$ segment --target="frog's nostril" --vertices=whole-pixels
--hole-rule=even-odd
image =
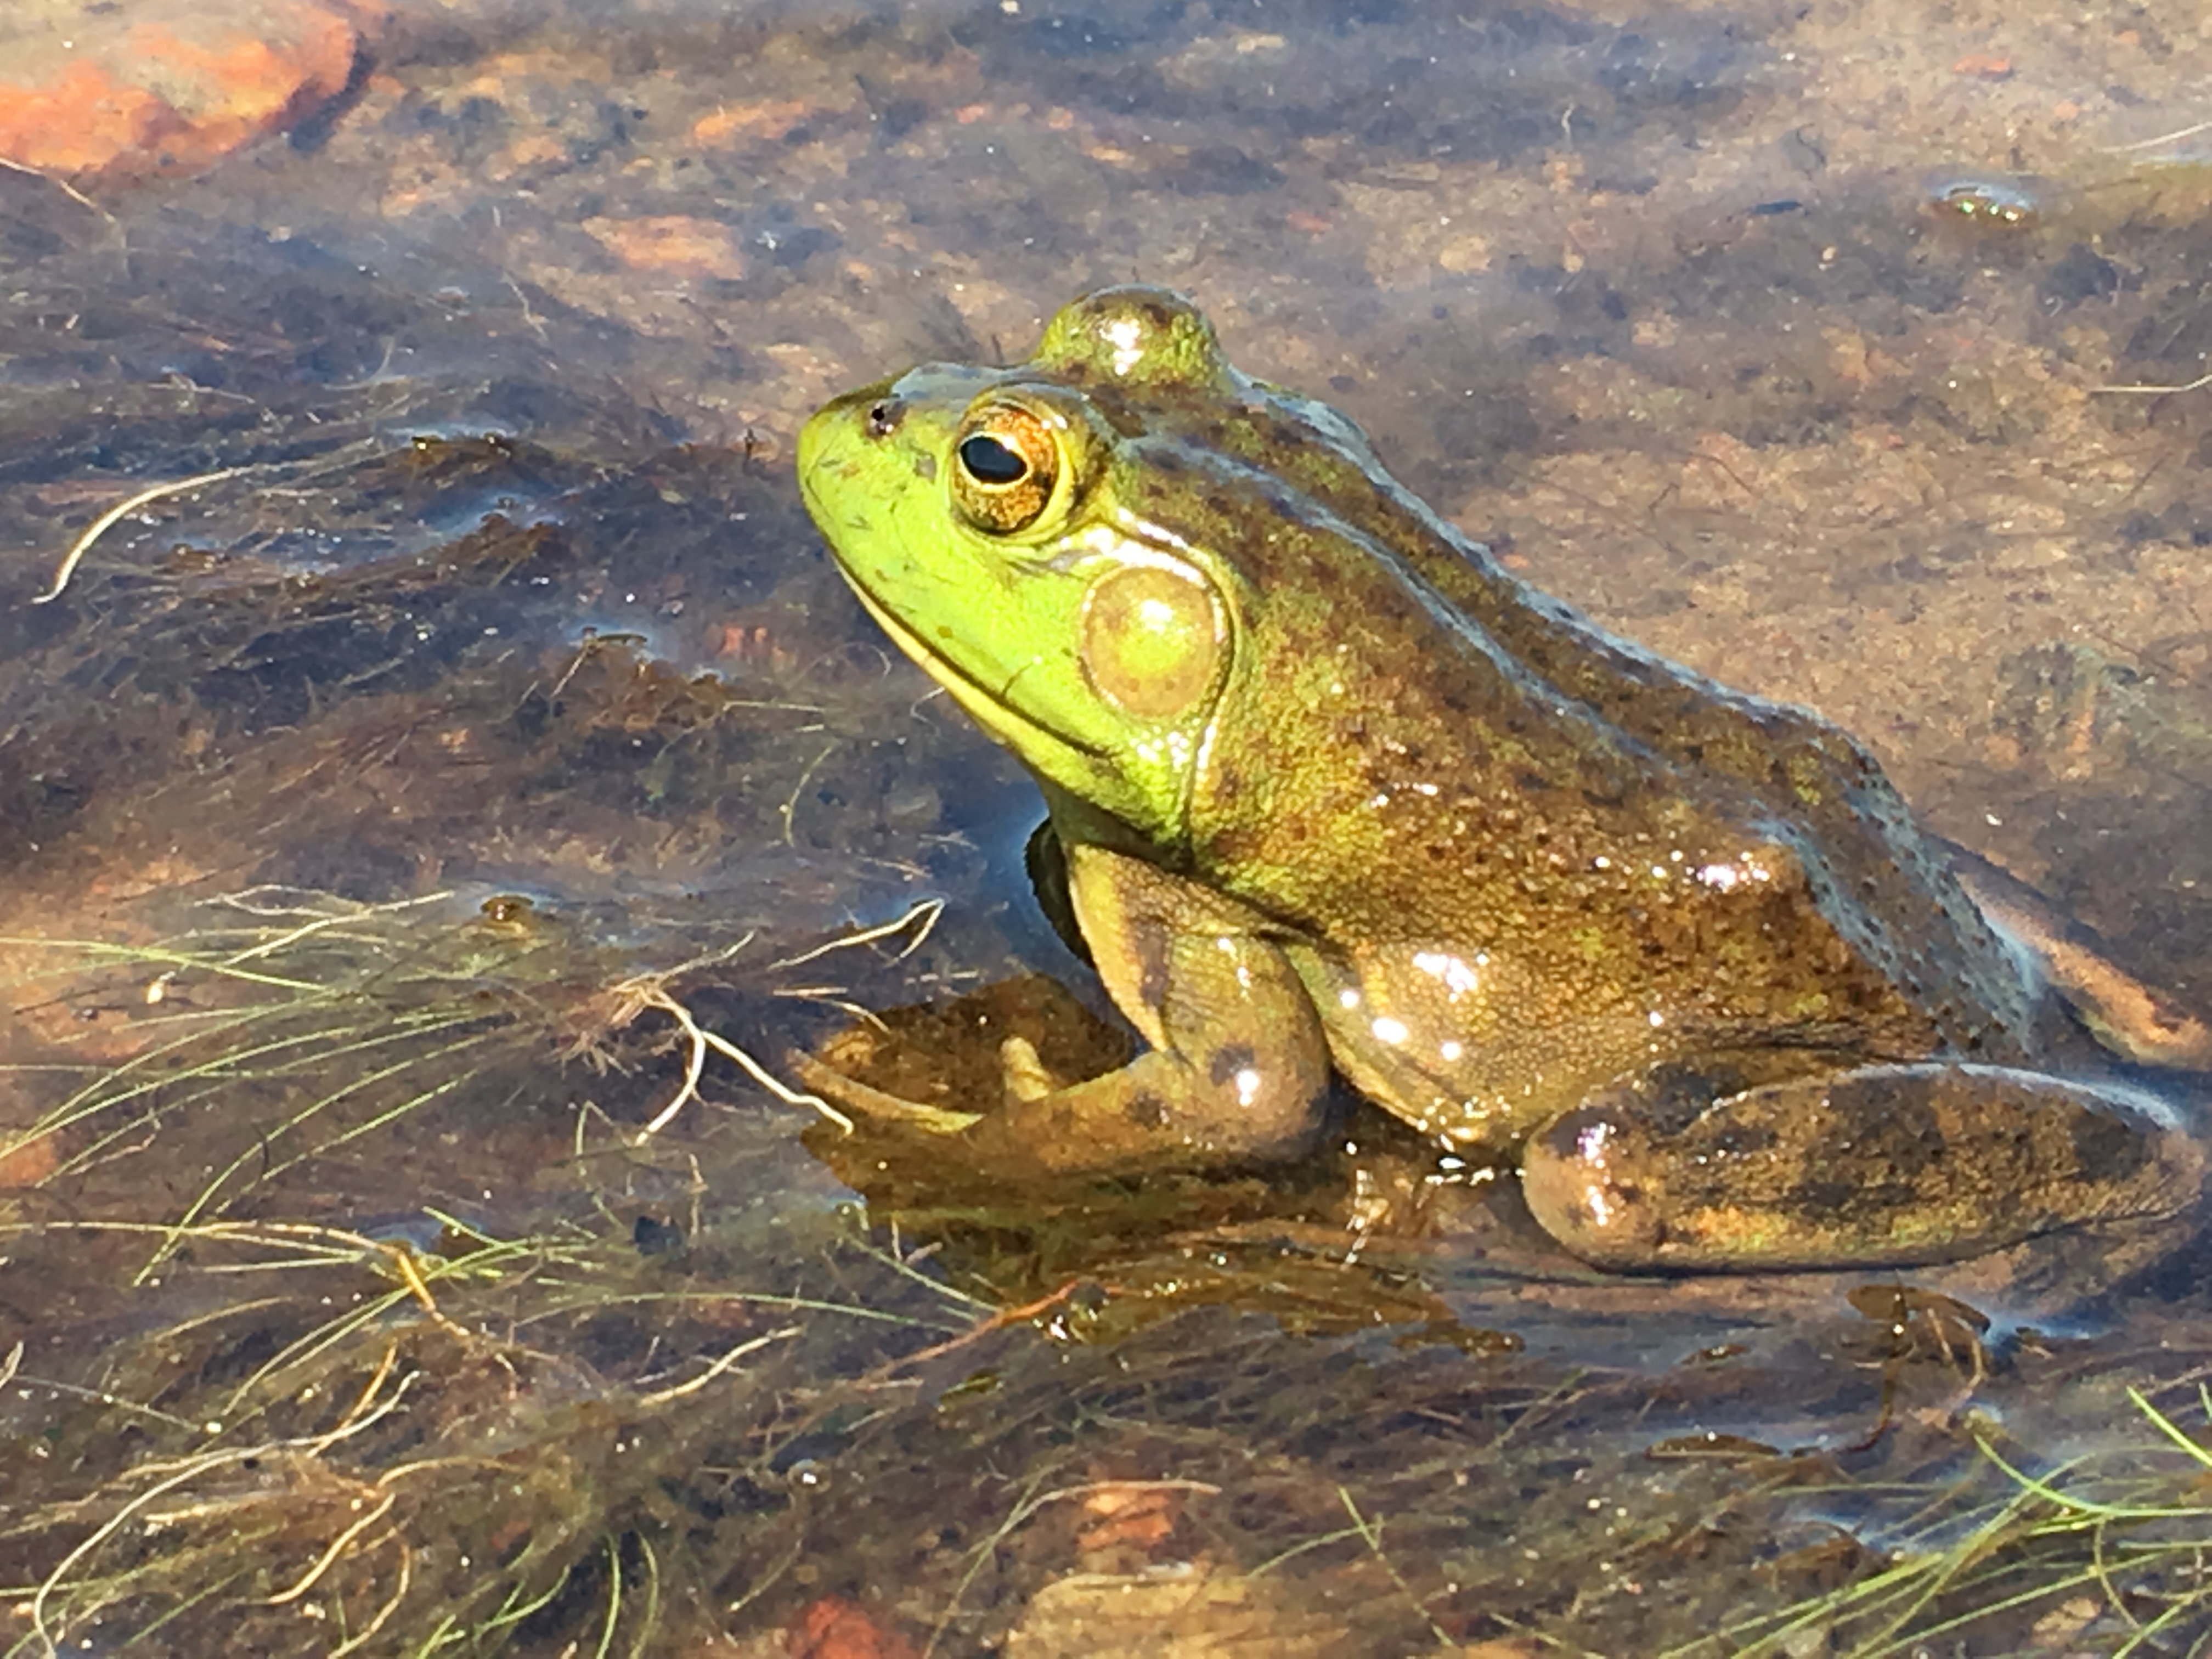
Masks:
[[[896,400],[885,399],[876,403],[868,410],[867,428],[870,437],[883,438],[890,435],[899,425],[903,415],[903,406]]]

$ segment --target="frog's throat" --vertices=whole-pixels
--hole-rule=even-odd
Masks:
[[[881,602],[850,569],[844,570],[849,584],[868,613],[899,647],[927,671],[988,734],[1026,763],[1056,776],[1071,769],[1087,775],[1110,763],[1109,752],[1017,713],[1002,694],[1006,688],[989,688],[965,673],[949,658],[933,650]],[[1067,757],[1069,766],[1058,768],[1039,763],[1036,751],[1048,744]]]

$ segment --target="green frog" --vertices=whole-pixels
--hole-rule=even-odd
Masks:
[[[1034,358],[1010,368],[930,364],[835,399],[810,420],[798,446],[803,495],[846,576],[884,630],[1035,775],[1049,816],[1032,854],[1144,1051],[1118,1071],[1070,1082],[1011,1041],[996,1109],[943,1113],[881,1095],[813,1061],[806,1074],[850,1107],[942,1131],[988,1170],[1121,1173],[1249,1165],[1305,1155],[1322,1132],[1333,1073],[1428,1137],[1459,1167],[1516,1173],[1535,1219],[1571,1252],[1602,1267],[1657,1271],[1865,1267],[1961,1260],[2054,1231],[2172,1217],[2197,1204],[2205,1169],[2198,1136],[2162,1099],[2081,1071],[2085,1023],[2133,1059],[2203,1065],[2212,1036],[2164,999],[2051,933],[2034,938],[2010,894],[1979,904],[1863,746],[1815,714],[1734,692],[1623,641],[1526,584],[1391,478],[1349,418],[1233,368],[1201,313],[1175,292],[1129,286],[1091,293],[1054,316]]]

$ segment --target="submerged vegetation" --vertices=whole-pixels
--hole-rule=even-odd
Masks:
[[[823,1629],[860,1627],[886,1652],[1193,1645],[1235,1631],[1285,1654],[1489,1643],[1496,1652],[2179,1654],[2212,1626],[2210,1438],[2196,1386],[2212,1336],[2186,1301],[2095,1338],[2031,1333],[1909,1286],[1806,1295],[1722,1289],[1696,1306],[1518,1253],[1505,1222],[1375,1123],[1305,1176],[1018,1194],[929,1186],[787,1085],[783,1048],[846,1017],[838,1062],[898,1093],[988,1100],[1009,1030],[1069,1076],[1114,1064],[1127,1039],[1015,964],[1050,948],[1012,876],[1024,821],[1003,765],[847,628],[848,602],[809,550],[788,488],[738,451],[651,448],[585,465],[511,443],[424,437],[317,475],[331,522],[417,526],[357,563],[301,572],[262,544],[272,505],[240,477],[167,526],[198,553],[94,544],[0,666],[19,736],[0,749],[0,848],[16,887],[0,979],[0,1650],[374,1654],[836,1650]],[[2026,746],[2087,673],[2067,657],[2009,718]],[[614,592],[653,599],[650,634],[609,628]],[[2148,695],[2100,670],[2098,707]]]
[[[2009,1441],[1996,1424],[1970,1419],[1960,1426],[1980,1462],[1966,1457],[1956,1479],[1885,1493],[1906,1518],[1885,1522],[1872,1559],[1839,1529],[1838,1557],[1860,1569],[1846,1583],[1800,1602],[1725,1623],[1712,1641],[1673,1650],[1675,1654],[1796,1654],[1809,1650],[1885,1658],[1938,1650],[2156,1654],[2202,1651],[2212,1599],[2212,1401],[2199,1382],[2193,1400],[2196,1437],[2133,1386],[2125,1390],[2132,1412],[2080,1435],[2080,1452],[2055,1461]],[[1838,1495],[1856,1510],[1875,1494],[1861,1490]]]
[[[969,1300],[875,1256],[830,1208],[774,1222],[793,1237],[757,1263],[779,1288],[726,1270],[764,1232],[722,1214],[760,1193],[721,1166],[762,1155],[757,1121],[663,1152],[590,1099],[531,1099],[560,1086],[562,1055],[605,1079],[670,1043],[636,1034],[634,988],[590,977],[598,957],[531,906],[505,896],[456,921],[449,896],[380,907],[264,890],[227,901],[233,917],[134,947],[14,942],[16,999],[46,989],[76,1011],[139,1005],[124,1056],[92,1065],[58,1103],[0,1147],[0,1159],[41,1166],[3,1222],[11,1266],[113,1329],[93,1387],[50,1372],[44,1352],[19,1342],[8,1362],[9,1499],[1,1534],[20,1651],[160,1638],[178,1650],[480,1651],[550,1628],[596,1629],[599,1652],[645,1651],[676,1613],[660,1602],[662,1556],[713,1536],[720,1508],[776,1510],[789,1502],[771,1466],[809,1416],[793,1395],[799,1378],[833,1379],[864,1353],[889,1387],[900,1359],[975,1322]],[[489,1114],[569,1144],[501,1170],[473,1152],[452,1163],[501,1187],[343,1223],[344,1194],[389,1195],[395,1159],[435,1180],[422,1148],[474,1133],[498,1142]],[[745,1599],[774,1581],[773,1562],[717,1562]],[[679,1582],[694,1602],[702,1588],[696,1559]],[[539,1198],[515,1174],[557,1183]]]
[[[2212,983],[2208,458],[2204,47],[2131,8],[2008,31],[2002,59],[1925,5],[1680,9],[1615,25],[1591,6],[1156,8],[1143,27],[1041,7],[521,6],[407,4],[327,122],[182,185],[0,175],[0,1655],[1178,1652],[1744,1655],[2189,1654],[2212,1646],[2212,1317],[2197,1261],[2044,1328],[1911,1287],[1624,1283],[1529,1257],[1493,1188],[1445,1183],[1371,1122],[1304,1177],[1039,1194],[924,1189],[777,1079],[839,1018],[841,1060],[988,1099],[1007,1021],[1045,1018],[1089,1053],[1115,1042],[1012,973],[1071,967],[1020,884],[1027,785],[872,632],[819,553],[779,447],[822,398],[895,363],[1009,361],[1053,306],[1102,281],[1193,287],[1255,372],[1341,403],[1415,488],[1534,579],[1664,653],[1832,714],[1875,744],[1936,825],[2028,874],[2199,1005]]]
[[[0,1650],[659,1653],[724,1640],[862,1620],[884,1641],[950,1653],[1008,1637],[1038,1644],[1259,1631],[1290,1652],[1490,1639],[1513,1651],[1608,1651],[1664,1633],[1670,1655],[2182,1650],[2212,1616],[2212,1401],[2198,1382],[2146,1391],[2103,1376],[2092,1345],[2021,1336],[1995,1354],[1957,1320],[1820,1328],[1765,1356],[1705,1354],[1663,1376],[1534,1358],[1515,1341],[1470,1341],[1401,1244],[1366,1273],[1275,1223],[1131,1193],[1137,1223],[1092,1205],[1089,1262],[1057,1223],[1012,1204],[926,1216],[843,1205],[768,1102],[736,1109],[684,1085],[729,988],[819,980],[823,951],[772,960],[731,939],[655,975],[584,925],[510,895],[374,904],[264,888],[232,896],[143,943],[7,941],[15,1006],[65,1013],[64,1040],[0,1077],[53,1100],[0,1147],[15,1181],[1,1224],[16,1304],[37,1284],[48,1319],[5,1355],[0,1408],[9,1457],[0,1521]],[[1861,1437],[1803,1447],[1677,1428],[1745,1411],[1746,1389],[1809,1390],[1793,1421],[1856,1421]],[[2073,1425],[2062,1450],[1984,1411],[1984,1393],[2033,1369]],[[927,923],[824,941],[893,955]],[[1168,1603],[1149,1562],[1200,1564]],[[1048,1267],[1060,1288],[1010,1307]],[[1099,1602],[1085,1584],[1154,1587]]]

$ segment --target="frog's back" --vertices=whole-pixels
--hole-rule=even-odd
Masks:
[[[1612,636],[1569,606],[1528,589],[1388,477],[1353,428],[1332,410],[1246,382],[1234,398],[1166,399],[1144,412],[1148,449],[1207,471],[1208,535],[1225,539],[1238,521],[1269,529],[1237,538],[1249,631],[1194,804],[1210,878],[1348,956],[1379,960],[1518,961],[1532,992],[1499,1017],[1557,1031],[1589,1019],[1682,1021],[1681,1042],[1710,1047],[1741,1027],[1765,1044],[1913,1054],[1944,1050],[2007,1062],[2027,1056],[2039,1000],[2018,955],[1984,921],[1870,756],[1812,713],[1733,692]]]
[[[1139,577],[1126,591],[1186,617],[1189,592],[1213,591],[1230,636],[1176,660],[1207,668],[1200,723],[1178,726],[1194,704],[1126,681],[1154,728],[1128,734],[1121,771],[1155,778],[1123,822],[1119,775],[1046,731],[1074,732],[1089,706],[1069,688],[1018,738],[1085,810],[1060,828],[1070,846],[1096,836],[1250,908],[1295,955],[1342,1065],[1368,1091],[1423,1121],[1388,1071],[1423,1044],[1435,1099],[1563,1097],[1632,1065],[1739,1048],[1807,1054],[1808,1066],[1947,1053],[2008,1064],[2032,1058],[2041,1000],[2021,960],[1984,921],[1867,753],[1816,715],[1735,693],[1609,635],[1568,606],[1528,590],[1390,477],[1345,416],[1238,374],[1188,301],[1155,289],[1095,293],[1055,316],[1036,357],[1006,377],[1085,434],[1077,521],[1054,525],[1037,580],[1105,559],[1109,568],[1203,572],[1158,592]],[[1030,702],[1054,669],[1039,658],[1006,684]],[[1000,682],[1018,652],[968,670]],[[1110,610],[1084,624],[1120,641]]]

